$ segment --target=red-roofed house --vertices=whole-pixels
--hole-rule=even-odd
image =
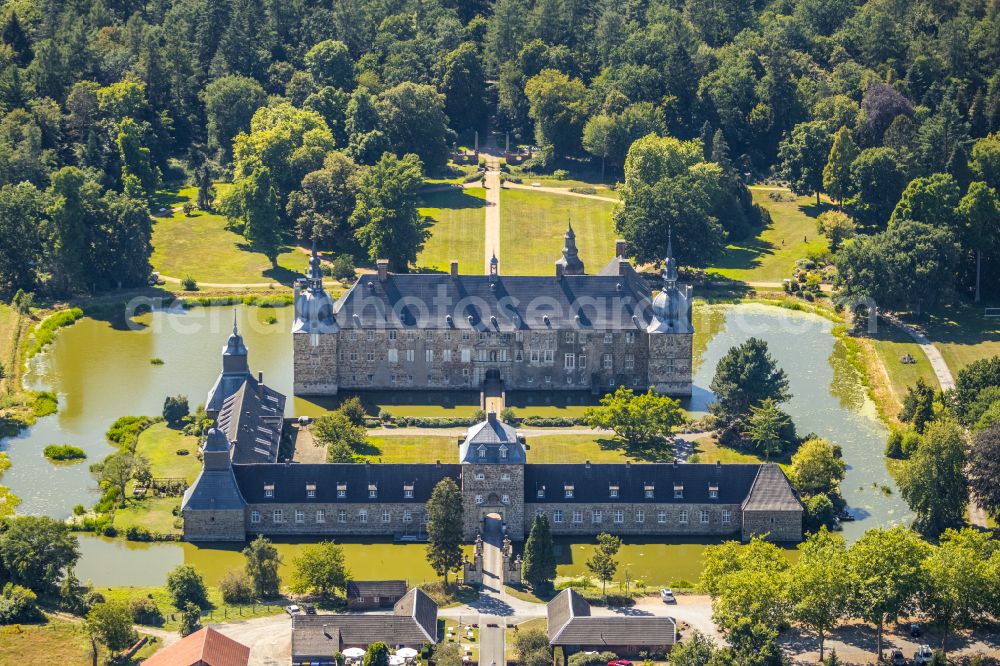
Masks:
[[[200,630],[184,638],[178,642],[158,652],[144,662],[144,666],[247,666],[250,654],[250,648],[225,636],[211,627],[205,627]]]

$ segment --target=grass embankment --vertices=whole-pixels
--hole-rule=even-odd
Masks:
[[[0,627],[0,666],[47,663],[65,666],[88,666],[93,663],[107,663],[110,656],[104,648],[100,646],[96,661],[93,656],[91,642],[82,622],[74,622],[50,617],[46,623],[26,625],[13,625]],[[140,663],[161,647],[154,637],[151,642],[142,648],[131,660],[114,662],[123,666]]]
[[[920,319],[913,322],[924,329],[941,353],[953,375],[972,362],[980,359],[989,358],[1000,355],[1000,317],[985,317],[985,310],[989,307],[1000,307],[1000,300],[977,304],[961,303],[939,308]]]
[[[501,191],[500,226],[500,273],[508,275],[554,275],[554,262],[562,256],[563,239],[568,223],[572,223],[580,256],[588,273],[595,273],[613,257],[616,236],[611,215],[617,204],[603,201],[534,191],[505,189]]]
[[[751,186],[753,201],[768,210],[773,222],[756,237],[730,244],[707,271],[725,278],[747,282],[777,282],[790,277],[796,260],[804,258],[811,252],[821,253],[828,249],[827,240],[816,231],[816,217],[830,206],[827,202],[817,206],[814,197],[797,197],[785,188]],[[778,201],[771,198],[771,193],[777,193]]]
[[[421,196],[419,213],[432,219],[431,235],[417,258],[417,266],[422,269],[446,272],[450,270],[450,261],[458,260],[460,273],[481,274],[484,260],[484,224],[485,190],[480,187],[448,191],[427,193]]]
[[[182,209],[184,203],[196,203],[197,191],[195,187],[186,187],[179,190],[159,192],[153,204],[154,222],[152,242],[154,250],[151,259],[154,269],[164,275],[181,279],[187,276],[193,277],[196,281],[225,284],[274,282],[289,284],[307,269],[308,255],[296,247],[284,247],[279,254],[276,269],[264,254],[253,250],[241,235],[227,228],[226,218],[220,214],[198,210],[187,216]],[[172,209],[160,215],[156,212],[162,207]]]

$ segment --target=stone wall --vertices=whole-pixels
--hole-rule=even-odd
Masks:
[[[244,510],[193,510],[189,509],[182,512],[184,539],[190,541],[244,541],[246,537],[244,526]]]
[[[336,395],[338,390],[337,367],[338,334],[317,334],[297,333],[292,335],[293,343],[293,394],[298,395]]]
[[[422,502],[399,503],[373,503],[283,503],[251,504],[246,509],[245,528],[247,535],[296,535],[389,536],[424,533],[425,506]],[[281,510],[282,522],[276,522],[273,517],[276,510]],[[260,513],[259,523],[253,521],[253,511]],[[302,522],[296,520],[296,511],[302,512]],[[382,519],[385,511],[390,514],[387,522]],[[344,511],[343,522],[339,514]],[[362,519],[365,511],[367,519]]]
[[[802,511],[776,511],[772,512],[748,511],[743,513],[742,530],[742,538],[745,542],[755,536],[767,536],[768,540],[784,542],[797,542],[802,540]]]
[[[593,503],[570,503],[546,502],[542,503],[527,503],[524,508],[525,529],[530,529],[530,523],[538,511],[544,512],[549,521],[552,534],[556,536],[575,535],[593,535],[604,532],[620,535],[639,536],[682,535],[713,536],[739,535],[742,523],[740,504],[721,504],[615,503],[611,502]],[[701,511],[708,511],[709,523],[701,522]],[[573,522],[574,511],[581,512],[582,522]],[[622,523],[616,523],[616,511],[622,511]],[[594,511],[600,511],[600,522],[593,522]],[[723,511],[729,511],[729,523],[723,522]],[[682,511],[687,511],[687,522],[681,522]],[[663,511],[665,522],[660,523],[658,513]],[[557,512],[562,512],[562,522],[556,522]],[[642,523],[638,521],[639,511],[644,512]]]
[[[499,513],[507,525],[509,537],[514,540],[523,540],[525,535],[524,490],[524,467],[520,465],[507,465],[491,464],[485,465],[465,464],[462,468],[462,485],[464,532],[465,539],[471,541],[483,530],[483,518],[490,513]],[[476,503],[477,496],[482,499],[482,503]],[[505,494],[508,501],[503,503]]]
[[[687,396],[692,395],[692,334],[654,334],[649,336],[649,354],[648,385],[659,393],[670,395]]]

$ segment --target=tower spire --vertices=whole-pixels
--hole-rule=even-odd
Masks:
[[[668,238],[667,255],[665,262],[663,278],[665,287],[669,289],[676,288],[676,284],[678,279],[678,270],[677,263],[674,257],[672,246],[672,228],[668,228]]]
[[[237,310],[235,307],[233,310],[233,327],[232,331],[234,336],[239,336],[238,327],[238,321]]]
[[[562,275],[580,275],[584,274],[584,265],[579,255],[575,240],[575,233],[572,227],[571,220],[568,219],[567,229],[564,235],[564,246],[562,250],[562,257],[557,262],[562,268]]]
[[[310,258],[309,263],[309,272],[308,281],[310,290],[317,293],[323,290],[322,279],[323,277],[322,272],[321,261],[317,249],[317,244],[315,238],[313,238]]]

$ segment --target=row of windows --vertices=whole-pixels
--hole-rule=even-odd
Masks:
[[[305,493],[306,497],[312,499],[317,497],[317,482],[307,482],[305,485]],[[338,499],[346,499],[348,487],[347,482],[336,482],[336,495]],[[414,496],[414,491],[415,483],[406,481],[403,485],[403,497],[411,500]],[[265,498],[273,498],[275,491],[275,482],[265,482],[263,490]],[[378,482],[373,482],[368,484],[368,497],[373,499],[378,498]]]
[[[421,339],[421,330],[408,330],[404,331],[388,330],[388,340],[393,341],[401,339],[411,342]],[[510,342],[511,334],[494,332],[480,331],[477,335],[479,341],[506,344]],[[588,344],[590,334],[583,332],[565,331],[564,336],[564,342],[568,344]],[[551,344],[555,342],[555,334],[532,332],[529,339],[532,344]],[[626,343],[630,344],[635,342],[636,336],[635,331],[625,331],[623,338]],[[463,341],[470,341],[473,337],[471,331],[463,331],[455,334]],[[348,330],[347,337],[349,341],[357,341],[361,336],[360,332],[353,330]],[[614,333],[603,333],[603,344],[614,344]],[[376,341],[376,332],[372,330],[367,330],[364,335],[365,340],[371,342]],[[454,338],[452,331],[444,331],[440,334],[442,341],[450,341]],[[525,341],[525,332],[517,331],[513,334],[515,341],[520,343]],[[423,337],[428,340],[434,340],[435,331],[425,331]]]
[[[655,511],[655,519],[657,524],[666,524],[670,522],[672,517],[670,513],[664,510]],[[600,524],[604,522],[604,512],[600,510],[590,510],[590,523],[595,524]],[[625,510],[618,509],[611,512],[613,524],[623,524],[625,520]],[[710,524],[712,512],[708,510],[699,510],[696,515],[701,524]],[[572,510],[570,517],[573,524],[580,524],[584,522],[584,510]],[[688,510],[680,510],[676,516],[676,522],[681,525],[690,523]],[[552,514],[552,522],[556,524],[564,524],[566,516],[562,510],[554,510]],[[635,523],[646,523],[646,510],[636,509],[633,516]],[[732,512],[728,510],[722,510],[720,514],[721,524],[732,524]],[[538,510],[536,515],[546,515],[545,510]]]
[[[572,499],[575,495],[575,484],[571,482],[567,482],[563,484],[563,496],[567,499]],[[643,488],[644,499],[655,499],[655,483],[644,483]],[[673,485],[673,499],[684,499],[684,483],[675,482]],[[613,499],[620,497],[620,484],[616,483],[609,483],[608,496]],[[709,484],[708,494],[710,499],[718,499],[719,493],[719,486],[714,482]],[[536,497],[543,500],[546,496],[546,486],[539,486],[536,490]]]
[[[279,524],[286,522],[284,511],[276,508],[272,513],[272,523]],[[316,510],[312,516],[313,522],[320,524],[326,523],[326,510]],[[303,524],[307,519],[305,510],[294,510],[294,523]],[[347,510],[338,510],[336,516],[336,523],[347,523],[350,515]],[[367,509],[360,509],[357,514],[358,523],[368,523],[369,514]],[[261,513],[257,509],[250,512],[250,523],[255,524],[261,523]],[[392,512],[384,509],[381,514],[381,523],[388,523],[392,522]],[[402,522],[407,523],[413,522],[413,512],[405,509],[402,513]],[[426,522],[426,514],[420,514],[420,522]]]

